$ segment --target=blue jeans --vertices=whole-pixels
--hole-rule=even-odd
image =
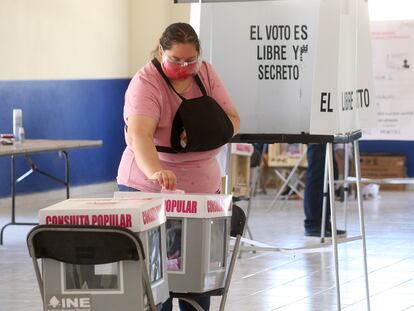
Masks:
[[[208,311],[210,306],[210,297],[206,296],[201,296],[199,297],[191,297],[206,311]],[[190,311],[195,310],[191,305],[184,301],[180,300],[179,301],[179,307],[181,311]],[[171,311],[173,306],[172,305],[172,298],[170,298],[164,302],[160,311]],[[140,190],[130,187],[123,185],[118,184],[118,190],[120,191],[131,192],[140,191]]]
[[[324,176],[325,160],[326,144],[309,144],[307,150],[307,156],[308,166],[306,175],[304,195],[304,207],[305,219],[304,224],[305,230],[320,230],[322,217],[323,203],[323,186]],[[330,222],[330,213],[329,192],[328,190],[327,205],[327,215],[326,220],[328,225]],[[338,172],[336,161],[334,159],[334,177],[337,178]]]

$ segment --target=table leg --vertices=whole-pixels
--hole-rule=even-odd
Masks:
[[[65,159],[65,180],[66,194],[66,198],[69,199],[70,197],[70,192],[69,183],[70,179],[69,166],[69,158],[67,152],[64,150],[61,151]]]
[[[11,157],[11,191],[12,203],[11,218],[11,222],[14,223],[15,221],[15,200],[16,182],[15,161],[15,158],[13,154]]]
[[[15,156],[11,154],[11,173],[10,177],[11,189],[11,197],[12,201],[11,208],[11,221],[2,227],[0,233],[0,245],[3,245],[3,234],[6,227],[13,225],[36,225],[39,223],[20,222],[16,222],[16,215],[15,211],[16,205],[16,169]],[[70,195],[70,188],[69,184],[70,180],[69,165],[69,158],[67,153],[65,150],[59,151],[63,154],[65,161],[65,180],[63,181],[49,174],[38,169],[34,164],[30,162],[32,167],[33,171],[38,172],[52,179],[65,185],[66,191],[66,198],[69,199]]]
[[[15,208],[16,204],[16,199],[15,201],[16,193],[16,181],[15,160],[15,156],[11,154],[11,197],[12,201],[11,212],[11,222],[3,226],[0,232],[0,245],[4,244],[3,243],[3,234],[6,227],[13,225],[35,225],[38,223],[26,223],[16,222]]]

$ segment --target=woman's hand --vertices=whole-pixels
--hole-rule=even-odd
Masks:
[[[187,145],[187,141],[188,141],[186,132],[184,129],[180,135],[180,144],[182,148],[185,148]]]
[[[150,179],[154,181],[158,182],[158,184],[168,190],[175,190],[177,182],[177,178],[173,171],[167,170],[161,170],[156,172],[152,175]]]

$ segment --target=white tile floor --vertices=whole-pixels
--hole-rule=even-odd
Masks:
[[[237,310],[326,311],[337,310],[336,301],[335,276],[333,267],[332,252],[306,254],[262,253],[244,253],[243,258],[238,261],[229,294],[226,310]],[[381,192],[381,199],[373,201],[364,201],[367,239],[369,279],[371,298],[371,310],[383,311],[414,310],[414,192]],[[36,281],[31,263],[26,249],[25,240],[29,227],[14,226],[6,228],[4,245],[0,247],[0,311],[38,311],[42,309]],[[285,206],[268,211],[268,207],[273,195],[258,195],[254,200],[250,220],[250,227],[256,240],[281,247],[296,247],[318,242],[303,237],[303,216],[302,201],[289,201]],[[348,311],[357,311],[366,310],[361,241],[356,241],[339,245],[339,257],[342,309]],[[353,200],[348,208],[348,235],[357,235],[359,230],[356,205]],[[18,219],[22,221],[35,221],[37,207],[18,207]],[[0,226],[8,221],[9,208],[0,208]],[[338,205],[338,219],[339,227],[343,226],[343,207]],[[218,310],[219,299],[213,298],[211,310]],[[43,204],[49,204],[46,197]],[[111,195],[103,192],[103,196]]]

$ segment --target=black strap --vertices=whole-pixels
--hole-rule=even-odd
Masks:
[[[207,93],[205,88],[198,74],[197,74],[193,76],[196,82],[199,87],[201,92],[202,92],[203,96],[207,96]]]
[[[156,147],[157,152],[168,153],[172,153],[174,154],[179,153],[173,149],[171,148],[173,147],[160,146],[156,145],[155,147]]]

